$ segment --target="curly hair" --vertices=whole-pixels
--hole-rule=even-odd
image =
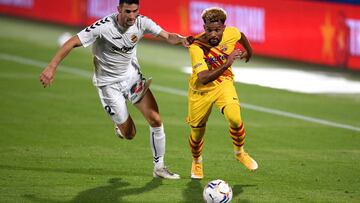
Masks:
[[[206,25],[206,23],[215,22],[220,22],[224,24],[226,20],[227,16],[227,14],[225,10],[221,8],[217,7],[212,7],[204,10],[201,15],[203,20]]]

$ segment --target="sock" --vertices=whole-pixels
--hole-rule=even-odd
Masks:
[[[243,146],[245,142],[245,132],[243,124],[243,122],[239,128],[236,128],[230,127],[230,135],[233,141],[233,147],[236,155],[240,153],[244,152]]]
[[[153,158],[154,167],[156,168],[160,168],[164,167],[164,162],[165,146],[165,142],[166,144],[164,129],[162,124],[160,127],[151,127],[150,125],[150,142]]]
[[[226,119],[229,123],[229,130],[233,143],[233,148],[236,155],[240,153],[244,152],[243,145],[244,147],[245,139],[245,131],[241,116],[240,106],[237,104],[230,104],[226,106],[225,107],[223,111],[223,112]]]
[[[203,127],[191,127],[191,133],[189,137],[189,145],[191,149],[193,160],[198,163],[201,163],[202,161],[202,155],[201,157],[203,146],[204,141],[203,137],[205,132],[205,126]]]

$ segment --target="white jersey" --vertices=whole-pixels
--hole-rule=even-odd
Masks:
[[[139,70],[139,65],[137,60],[136,51],[138,42],[142,38],[144,34],[151,34],[157,37],[163,29],[150,19],[144,16],[138,16],[136,19],[135,24],[126,30],[118,24],[117,19],[118,13],[114,13],[96,22],[92,25],[86,28],[77,34],[83,46],[86,47],[93,44],[92,50],[94,57],[95,71],[93,79],[94,86],[102,86],[114,83],[115,82],[123,81],[128,78],[130,74],[134,72],[134,68]]]

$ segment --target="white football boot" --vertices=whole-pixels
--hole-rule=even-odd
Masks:
[[[153,176],[155,178],[173,179],[180,179],[180,175],[170,172],[164,165],[164,167],[158,168],[154,167]]]

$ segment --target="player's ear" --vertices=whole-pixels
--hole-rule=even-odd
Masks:
[[[118,12],[121,13],[121,9],[122,7],[123,6],[119,5],[117,7]]]
[[[226,25],[224,24],[222,24],[221,28],[224,30],[226,27]]]

